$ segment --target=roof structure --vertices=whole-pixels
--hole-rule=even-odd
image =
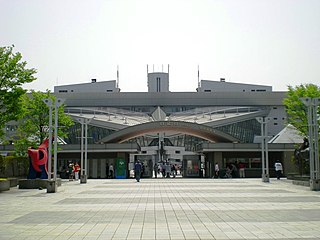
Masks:
[[[303,137],[299,132],[293,125],[289,124],[286,127],[270,140],[268,143],[288,143],[299,144],[303,142]]]
[[[83,118],[90,119],[90,125],[116,131],[118,131],[101,140],[103,142],[122,142],[138,136],[145,135],[157,137],[157,131],[166,132],[166,136],[173,136],[177,134],[185,133],[205,139],[211,142],[221,141],[222,142],[237,142],[241,140],[222,132],[217,128],[224,126],[253,119],[257,116],[267,116],[268,110],[255,107],[214,107],[196,108],[192,110],[167,114],[159,106],[155,111],[150,114],[130,111],[122,109],[112,108],[66,108],[69,116],[76,120]]]

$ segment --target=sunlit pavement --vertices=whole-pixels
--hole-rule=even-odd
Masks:
[[[138,183],[133,179],[118,180],[114,179],[89,180],[85,185],[75,181],[64,181],[62,186],[58,188],[57,193],[48,193],[44,190],[20,190],[16,188],[12,188],[8,191],[0,193],[0,239],[33,239],[172,239],[320,239],[320,192],[310,191],[308,187],[293,185],[289,180],[279,180],[271,179],[270,183],[264,183],[259,179],[193,179],[173,178],[167,179],[160,178],[156,179],[143,179]]]

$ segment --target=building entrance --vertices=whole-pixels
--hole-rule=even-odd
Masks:
[[[135,157],[135,161],[137,161],[139,160],[142,165],[142,177],[148,178],[152,178],[153,174],[153,161],[151,157],[152,156],[146,155],[136,155]]]
[[[201,156],[199,155],[185,155],[183,158],[183,170],[182,168],[183,173],[183,177],[203,177],[204,169],[204,163],[201,159]]]

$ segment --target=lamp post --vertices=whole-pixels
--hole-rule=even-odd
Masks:
[[[58,108],[63,104],[65,100],[60,98],[56,98],[55,101],[55,120],[54,137],[54,181],[56,181],[57,175],[57,146],[58,126]]]
[[[272,119],[268,117],[257,117],[256,119],[261,125],[261,146],[262,164],[262,181],[265,182],[269,182],[269,169],[268,150],[267,131],[267,123]]]
[[[92,119],[79,118],[78,121],[81,125],[81,158],[80,183],[87,183],[87,169],[88,165],[87,156],[87,137],[88,139],[87,133],[88,129],[87,126],[91,121]],[[85,158],[83,158],[83,155],[85,155]],[[82,142],[85,141],[85,143]]]
[[[52,178],[51,174],[52,170],[52,107],[53,107],[52,103],[52,99],[48,98],[47,99],[43,99],[43,102],[48,106],[49,110],[49,138],[48,155],[48,180],[51,180]]]
[[[309,150],[310,172],[310,190],[316,190],[316,191],[320,190],[320,184],[319,153],[318,138],[319,130],[317,112],[318,107],[320,98],[313,98],[308,97],[304,98],[301,98],[302,102],[307,106],[308,128],[309,142]]]
[[[65,100],[60,98],[56,98],[55,101],[54,108],[55,106],[55,117],[54,138],[54,163],[53,182],[52,179],[51,175],[52,161],[52,156],[51,152],[52,148],[52,112],[53,104],[52,99],[48,98],[43,100],[43,101],[49,108],[49,144],[48,155],[49,159],[48,164],[49,173],[48,176],[47,193],[55,193],[57,190],[57,145],[58,125],[58,108],[62,105]]]

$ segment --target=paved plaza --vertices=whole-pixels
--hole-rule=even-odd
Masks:
[[[133,179],[111,179],[89,180],[85,185],[78,182],[63,182],[57,193],[48,193],[44,190],[33,189],[27,190],[12,188],[8,191],[0,193],[0,240],[12,239],[16,240],[25,239],[35,240],[40,239],[91,239],[222,239],[266,239],[320,239],[320,192],[310,191],[308,187],[293,185],[289,180],[279,180],[271,179],[270,183],[264,183],[259,179],[189,179],[175,178],[165,179],[142,179],[139,184]]]

